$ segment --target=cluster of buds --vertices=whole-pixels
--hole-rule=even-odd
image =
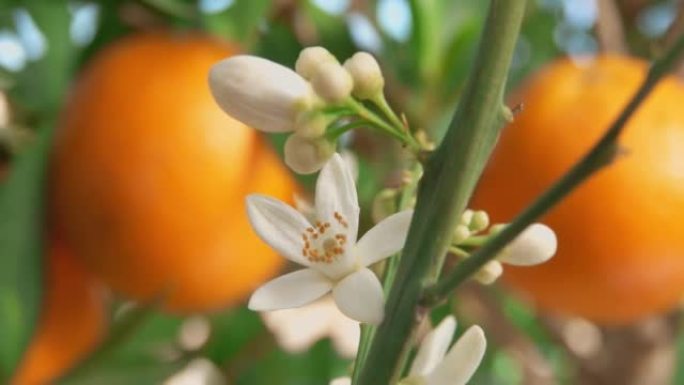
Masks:
[[[557,239],[553,230],[544,224],[533,223],[498,254],[496,259],[486,263],[473,277],[482,284],[493,284],[503,272],[503,263],[518,266],[530,266],[544,263],[555,255],[557,247]],[[489,215],[483,211],[466,210],[462,215],[460,222],[456,227],[452,235],[452,244],[454,251],[463,250],[462,256],[467,257],[466,249],[481,245],[489,239],[499,233],[506,225],[501,223],[489,227]],[[488,228],[488,234],[479,235]]]
[[[295,66],[295,71],[274,62],[258,57],[246,55],[235,56],[224,60],[213,66],[209,75],[209,82],[212,93],[219,106],[231,116],[254,128],[266,132],[292,132],[284,146],[286,164],[297,173],[306,174],[317,172],[336,151],[336,135],[329,135],[329,128],[340,122],[344,123],[344,115],[334,111],[336,107],[344,107],[353,98],[360,100],[379,100],[383,98],[384,79],[377,61],[369,53],[357,52],[342,65],[329,51],[321,47],[308,47],[301,52]]]

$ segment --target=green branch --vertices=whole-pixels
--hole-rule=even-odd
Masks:
[[[459,220],[494,145],[500,129],[502,100],[508,70],[524,13],[526,1],[493,0],[481,39],[480,48],[470,77],[445,139],[426,164],[424,176],[419,187],[415,213],[394,283],[387,300],[385,320],[378,328],[367,357],[360,373],[357,385],[383,385],[388,384],[399,363],[419,313],[419,301],[423,292],[424,281],[429,275],[430,267],[448,251],[452,230]]]
[[[545,213],[591,176],[613,161],[618,151],[617,139],[623,130],[626,123],[653,89],[660,79],[669,72],[676,63],[679,56],[684,50],[684,37],[683,35],[666,55],[654,63],[640,87],[618,117],[603,136],[587,154],[555,184],[551,187],[498,234],[492,238],[457,266],[451,273],[435,286],[427,290],[425,299],[426,303],[434,303],[443,299],[462,283],[489,261],[495,258],[500,251],[531,224]]]

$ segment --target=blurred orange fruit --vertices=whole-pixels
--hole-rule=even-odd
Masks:
[[[215,103],[209,91],[207,76],[209,68],[217,61],[238,52],[234,46],[200,35],[174,35],[166,32],[130,36],[100,51],[76,83],[63,115],[63,123],[57,133],[54,156],[52,206],[55,222],[76,254],[107,284],[128,297],[142,301],[162,297],[167,310],[185,312],[211,310],[235,304],[279,269],[283,260],[259,240],[249,227],[245,212],[244,197],[248,192],[261,192],[289,201],[295,187],[290,175],[270,149],[252,129],[225,115]]]
[[[96,346],[103,334],[107,323],[107,314],[103,288],[86,271],[61,243],[53,240],[48,246],[46,262],[46,275],[42,310],[38,324],[32,339],[12,381],[12,385],[38,385],[50,383],[56,377],[64,373]]]
[[[558,254],[549,262],[535,268],[509,268],[504,276],[512,286],[528,294],[540,308],[548,311],[580,315],[603,324],[624,324],[674,307],[684,296],[684,151],[684,89],[678,79],[669,76],[663,80],[628,123],[620,142],[626,153],[583,185],[542,219],[556,231],[559,239]],[[513,101],[525,103],[526,109],[504,131],[477,192],[473,205],[488,210],[496,221],[509,221],[522,209],[573,165],[597,140],[618,115],[646,75],[647,63],[636,59],[614,56],[601,56],[594,60],[575,62],[568,59],[556,61],[534,75],[519,91]]]

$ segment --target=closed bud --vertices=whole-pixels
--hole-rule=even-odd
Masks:
[[[353,95],[360,99],[371,99],[377,97],[381,94],[384,87],[384,78],[380,68],[376,60],[371,54],[364,52],[358,52],[344,62],[344,67],[349,73],[353,80]]]
[[[287,140],[284,147],[284,159],[286,164],[294,171],[300,174],[309,174],[320,170],[327,161],[335,152],[335,144],[323,138],[306,138],[294,132]]]
[[[457,225],[453,232],[452,237],[452,243],[457,244],[459,244],[469,238],[471,234],[470,230],[469,230],[468,226],[462,224],[458,224],[460,225]]]
[[[556,253],[557,245],[557,239],[553,230],[544,224],[538,223],[534,223],[525,230],[506,247],[498,258],[502,262],[514,265],[523,266],[528,266],[542,263],[550,259]]]
[[[477,232],[481,231],[485,229],[489,226],[489,216],[485,211],[479,210],[474,212],[470,222],[469,227],[473,232]]]
[[[503,272],[503,268],[502,264],[497,260],[487,262],[474,276],[474,279],[480,283],[485,285],[489,285],[493,283],[501,276]]]
[[[326,49],[319,46],[307,47],[301,51],[295,64],[295,71],[304,78],[308,80],[311,80],[322,64],[329,63],[339,64],[336,58]]]
[[[371,213],[372,218],[375,223],[377,223],[381,221],[387,217],[397,212],[397,199],[398,191],[395,189],[391,189],[387,188],[389,189],[384,189],[377,194],[373,201]]]
[[[342,66],[337,63],[325,63],[320,66],[311,79],[311,84],[316,94],[329,103],[338,103],[344,101],[351,93],[353,86],[353,81],[350,75]]]
[[[317,138],[323,136],[327,128],[331,121],[326,115],[318,111],[308,111],[299,115],[295,124],[295,130],[298,135],[309,138]]]
[[[461,216],[461,218],[460,223],[466,226],[469,226],[472,220],[474,212],[470,209],[466,209]]]
[[[286,132],[294,130],[295,120],[298,114],[311,106],[313,95],[310,86],[300,75],[288,68],[274,62],[259,57],[246,55],[238,55],[221,61],[212,67],[209,74],[209,83],[211,91],[218,105],[229,115],[256,129],[267,132]]]

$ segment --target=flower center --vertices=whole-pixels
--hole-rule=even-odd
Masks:
[[[311,262],[316,263],[320,262],[329,264],[338,259],[338,257],[344,254],[347,241],[347,235],[343,232],[337,232],[332,229],[341,227],[345,229],[348,227],[348,223],[342,215],[334,211],[334,222],[335,226],[331,226],[331,222],[316,222],[314,227],[306,228],[302,235],[303,244],[302,255]]]

